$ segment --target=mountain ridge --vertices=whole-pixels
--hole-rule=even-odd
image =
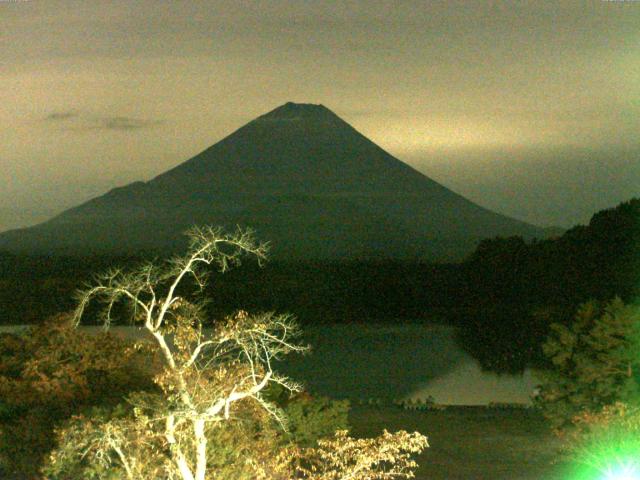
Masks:
[[[36,226],[0,234],[0,248],[12,251],[117,251],[148,248],[172,249],[181,246],[180,232],[197,223],[219,224],[229,228],[238,225],[256,228],[259,238],[273,242],[275,256],[330,259],[369,258],[415,258],[435,260],[458,259],[470,252],[480,239],[500,235],[544,236],[539,228],[485,209],[443,186],[392,156],[323,105],[287,103],[254,119],[198,154],[146,182],[137,182],[113,189]]]

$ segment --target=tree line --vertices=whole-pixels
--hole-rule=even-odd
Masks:
[[[302,323],[335,322],[374,322],[433,321],[460,325],[460,339],[467,349],[487,368],[499,371],[521,370],[525,365],[542,361],[540,345],[549,332],[549,324],[570,322],[578,305],[590,299],[605,301],[617,296],[627,303],[635,300],[640,286],[640,199],[632,199],[613,208],[597,212],[588,224],[574,227],[558,237],[528,242],[519,237],[484,239],[464,262],[453,264],[382,261],[322,262],[271,262],[268,269],[250,261],[225,276],[225,282],[211,282],[205,294],[215,300],[208,307],[213,316],[224,316],[239,310],[292,312]],[[161,257],[163,252],[136,252],[127,257],[93,256],[89,257],[21,256],[6,253],[0,254],[0,324],[40,323],[53,314],[70,310],[74,304],[73,291],[91,281],[93,272],[103,270],[112,265],[131,265]]]

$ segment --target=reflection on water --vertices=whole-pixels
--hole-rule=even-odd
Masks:
[[[312,392],[336,397],[365,400],[371,398],[389,400],[406,398],[423,399],[432,396],[437,403],[471,405],[502,402],[530,403],[530,397],[535,383],[530,371],[526,371],[523,375],[498,375],[482,372],[478,363],[456,344],[454,327],[412,324],[399,326],[377,325],[332,325],[306,328],[304,340],[311,344],[313,350],[311,355],[287,359],[282,366],[282,370],[293,378],[302,380]]]
[[[350,325],[305,326],[303,341],[312,347],[311,354],[290,356],[278,365],[279,370],[304,384],[311,392],[332,397],[359,400],[378,398],[389,401],[402,398],[422,399],[432,396],[436,402],[446,404],[478,405],[493,402],[529,403],[535,383],[530,371],[525,371],[524,375],[498,375],[482,372],[477,362],[456,344],[454,327],[435,325]],[[136,328],[115,326],[110,331],[128,338],[139,338],[146,333]],[[25,327],[15,326],[2,326],[0,331],[15,331]],[[95,332],[101,331],[101,327],[80,327]]]

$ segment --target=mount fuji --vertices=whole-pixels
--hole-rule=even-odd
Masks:
[[[456,260],[471,252],[481,238],[518,235],[528,238],[545,236],[541,228],[489,211],[453,192],[392,156],[322,105],[287,103],[252,121],[194,157],[147,182],[137,182],[111,191],[68,210],[41,224],[0,234],[0,250],[27,253],[126,253],[147,249],[175,250],[184,242],[183,231],[196,224],[210,224],[233,228],[237,225],[254,228],[258,239],[271,242],[271,256],[276,258],[317,260],[388,259]]]

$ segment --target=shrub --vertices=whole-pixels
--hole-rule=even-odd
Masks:
[[[385,430],[379,437],[368,439],[354,439],[348,436],[348,431],[338,431],[333,438],[321,440],[318,447],[305,450],[299,453],[303,463],[296,470],[297,478],[302,478],[308,480],[334,480],[343,479],[366,480],[383,480],[397,478],[414,478],[413,470],[417,467],[417,463],[410,456],[422,452],[428,445],[426,437],[416,433],[410,434],[404,431],[390,433]]]
[[[272,471],[280,460],[280,452],[289,448],[318,447],[318,440],[332,438],[337,429],[345,429],[347,424],[348,402],[312,397],[307,394],[293,396],[282,404],[287,420],[288,431],[284,430],[262,410],[245,403],[236,412],[236,419],[206,430],[207,444],[210,451],[207,466],[217,480],[254,480],[257,470]],[[113,408],[95,408],[82,415],[74,416],[56,430],[59,446],[52,454],[43,471],[49,480],[62,480],[72,478],[101,479],[108,478],[126,478],[126,473],[113,451],[95,461],[89,457],[83,457],[83,453],[99,446],[95,441],[103,442],[110,437],[114,439],[128,431],[127,447],[132,448],[136,421],[148,422],[153,412],[139,409],[134,413],[126,403]],[[163,441],[159,435],[140,443],[134,456],[143,458],[162,450]],[[131,468],[141,477],[154,476],[161,461],[135,465]],[[135,393],[128,401],[136,403]]]
[[[597,413],[604,407],[619,401],[632,401],[638,398],[639,388],[639,373],[638,324],[640,313],[637,307],[626,305],[619,299],[614,299],[603,307],[592,301],[581,305],[576,314],[573,323],[569,325],[555,324],[551,326],[552,332],[543,346],[543,351],[550,364],[549,368],[537,372],[541,382],[539,394],[535,401],[542,409],[545,416],[558,431],[571,425],[573,417],[584,412]]]
[[[112,405],[121,401],[126,392],[153,388],[151,359],[132,348],[130,344],[108,333],[92,335],[78,331],[68,316],[60,315],[40,326],[31,328],[19,335],[3,335],[0,339],[0,466],[4,475],[19,478],[35,478],[48,453],[55,445],[53,431],[55,426],[70,416],[94,405]]]
[[[349,400],[334,400],[324,397],[313,397],[307,394],[297,395],[295,397],[284,406],[284,413],[287,420],[287,438],[298,445],[306,447],[316,446],[319,439],[331,437],[337,430],[348,430]]]

